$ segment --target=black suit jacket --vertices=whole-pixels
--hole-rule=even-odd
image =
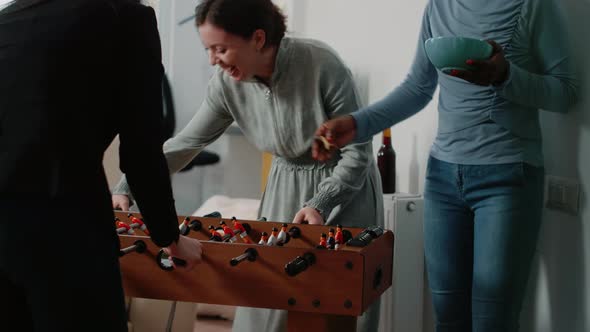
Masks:
[[[102,165],[103,154],[115,136],[120,135],[120,167],[125,174],[156,244],[165,246],[178,237],[178,225],[174,208],[168,169],[162,151],[162,92],[161,81],[163,73],[160,44],[154,12],[151,8],[127,0],[26,0],[23,7],[10,7],[0,12],[0,201],[35,199],[86,204],[89,214],[95,209],[111,211],[110,194]],[[112,219],[103,221],[114,227]]]

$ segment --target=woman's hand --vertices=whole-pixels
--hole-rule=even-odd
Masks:
[[[125,195],[116,194],[112,195],[112,203],[113,209],[119,209],[123,211],[129,211],[130,201],[128,196],[126,195]]]
[[[487,41],[493,48],[492,54],[490,58],[485,60],[479,60],[467,59],[466,64],[476,68],[473,70],[451,70],[448,74],[465,80],[475,84],[484,86],[495,85],[502,85],[508,77],[510,64],[506,59],[502,47],[492,40]]]
[[[292,223],[299,224],[307,222],[307,223],[317,225],[324,225],[324,220],[320,213],[314,208],[310,207],[304,207],[296,214],[292,222]]]
[[[317,137],[325,137],[331,145],[327,150],[320,140],[314,140],[312,147],[312,157],[315,159],[323,162],[331,159],[335,151],[351,142],[356,137],[356,123],[353,117],[349,115],[339,117],[328,121],[323,124],[316,130],[315,135]]]

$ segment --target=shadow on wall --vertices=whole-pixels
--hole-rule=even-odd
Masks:
[[[563,3],[570,28],[570,37],[581,84],[578,104],[566,115],[542,112],[541,121],[544,137],[544,149],[547,174],[574,178],[581,182],[582,194],[578,216],[571,216],[558,211],[545,209],[538,249],[538,254],[533,265],[528,292],[521,317],[521,331],[550,332],[568,331],[575,332],[590,331],[590,319],[586,314],[588,310],[587,295],[590,294],[586,280],[588,255],[584,244],[587,240],[590,215],[588,203],[590,198],[583,193],[590,191],[590,159],[585,153],[590,147],[590,97],[590,68],[587,64],[587,60],[590,56],[590,47],[587,34],[590,29],[590,0],[564,0]]]
[[[409,167],[409,173],[408,178],[409,184],[409,193],[415,194],[419,194],[420,177],[419,172],[420,168],[420,164],[418,160],[417,149],[418,149],[417,142],[417,134],[414,133],[412,137],[411,156]]]

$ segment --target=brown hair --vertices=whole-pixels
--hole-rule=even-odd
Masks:
[[[197,28],[207,22],[224,30],[229,33],[240,36],[245,39],[250,38],[257,29],[261,29],[265,31],[266,35],[266,41],[264,46],[274,46],[278,45],[284,36],[286,31],[285,17],[277,6],[270,0],[203,0],[196,8],[196,22]]]

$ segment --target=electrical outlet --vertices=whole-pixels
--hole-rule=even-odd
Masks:
[[[579,208],[580,185],[577,180],[573,179],[548,175],[545,182],[545,206],[548,208],[558,210],[573,215],[577,215]]]

